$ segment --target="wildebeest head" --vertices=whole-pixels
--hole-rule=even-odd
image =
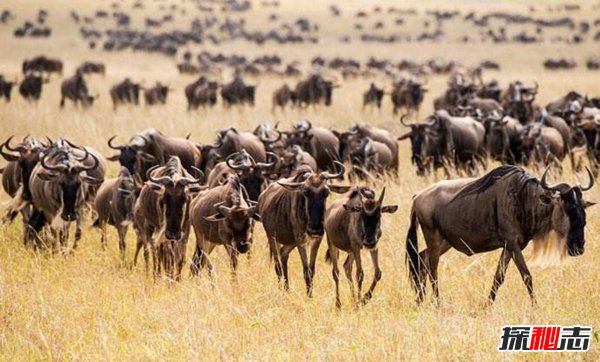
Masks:
[[[109,157],[108,160],[113,161],[119,161],[120,165],[128,169],[129,173],[133,175],[137,173],[140,174],[144,174],[143,163],[155,163],[156,161],[155,157],[144,151],[145,146],[147,146],[149,142],[147,138],[143,136],[136,136],[142,140],[142,145],[134,144],[135,143],[120,145],[114,145],[113,142],[117,136],[115,135],[108,140],[108,146],[112,149],[119,151],[119,154]]]
[[[74,158],[71,154],[53,155],[49,156],[43,155],[40,160],[40,164],[45,171],[38,174],[38,177],[44,181],[53,182],[57,182],[61,190],[62,206],[61,218],[65,221],[74,221],[77,217],[78,212],[77,207],[77,202],[83,200],[83,192],[82,183],[87,183],[93,185],[99,185],[104,180],[94,178],[87,175],[87,171],[95,170],[99,164],[98,158],[85,149],[85,155],[80,158]],[[94,162],[90,166],[85,166],[82,162],[86,160],[90,156]],[[48,158],[56,159],[57,163],[48,163]]]
[[[10,162],[17,162],[20,168],[21,174],[21,181],[23,186],[22,197],[25,200],[31,200],[31,194],[29,188],[29,181],[32,171],[39,161],[39,154],[44,148],[42,144],[32,137],[25,137],[21,143],[14,147],[9,144],[14,136],[10,136],[3,144],[0,144],[0,155],[6,160]],[[4,152],[4,146],[9,151],[14,153]],[[16,152],[19,154],[14,154]]]
[[[249,201],[245,199],[245,191],[236,176],[230,176],[228,183],[233,186],[237,186],[237,191],[231,195],[229,202],[223,202],[214,205],[216,213],[205,218],[207,221],[214,222],[222,221],[223,228],[220,229],[221,236],[228,238],[232,241],[237,251],[241,253],[245,253],[249,251],[253,243],[253,239],[252,234],[254,221],[261,221],[261,217],[257,212],[255,205],[251,205]],[[228,203],[232,206],[225,206]]]
[[[362,241],[363,246],[368,249],[376,249],[378,241],[382,234],[380,225],[382,213],[394,213],[398,210],[398,205],[383,205],[383,201],[385,194],[385,187],[384,187],[378,200],[375,200],[375,195],[373,191],[369,189],[365,189],[359,190],[360,201],[358,205],[354,204],[344,204],[343,206],[346,211],[354,213],[358,213],[358,231]]]
[[[269,174],[271,169],[276,169],[280,158],[275,154],[267,151],[267,156],[270,160],[270,162],[256,162],[248,152],[243,148],[241,151],[233,153],[227,157],[225,162],[229,168],[236,172],[246,189],[251,200],[257,200],[262,188],[265,177]]]
[[[332,179],[340,179],[344,174],[345,170],[344,165],[337,161],[333,162],[339,170],[334,175],[327,172],[316,173],[309,167],[303,166],[297,169],[295,176],[291,179],[278,180],[278,184],[290,191],[299,192],[301,196],[298,199],[300,208],[307,220],[307,227],[306,231],[309,236],[322,236],[324,232],[323,225],[326,201],[331,191],[338,193],[346,193],[351,187],[327,184],[327,180]]]
[[[586,191],[592,188],[594,184],[594,178],[590,170],[586,168],[589,179],[588,186],[583,186],[579,185],[571,186],[565,183],[561,183],[554,185],[547,185],[546,180],[548,169],[547,167],[541,179],[540,184],[545,191],[541,198],[542,203],[553,206],[551,218],[552,228],[561,238],[566,238],[566,244],[568,252],[570,256],[577,256],[584,253],[585,242],[584,229],[586,222],[586,208],[595,204],[595,203],[587,201],[582,198],[582,192]]]
[[[148,175],[149,180],[148,184],[154,191],[159,193],[159,207],[162,220],[164,220],[164,236],[169,240],[180,240],[183,236],[183,226],[187,216],[189,204],[193,194],[201,190],[198,185],[202,180],[203,176],[201,171],[197,170],[200,175],[199,179],[186,175],[177,156],[172,156],[164,167],[163,176],[153,176],[154,169],[149,170]]]
[[[400,140],[410,139],[411,145],[411,161],[417,168],[417,175],[423,175],[425,171],[425,165],[426,157],[431,156],[436,153],[435,147],[439,144],[440,136],[433,127],[437,124],[435,119],[429,119],[428,122],[419,124],[411,123],[405,123],[404,119],[405,115],[401,119],[401,123],[406,127],[410,127],[412,130],[397,138]]]
[[[126,167],[122,167],[118,176],[118,183],[116,193],[113,199],[113,205],[118,209],[121,214],[125,216],[125,220],[133,220],[133,215],[136,196],[136,185],[132,175]]]

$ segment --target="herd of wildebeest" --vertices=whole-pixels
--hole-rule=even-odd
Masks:
[[[213,142],[199,143],[188,137],[172,137],[152,128],[132,135],[125,144],[118,141],[122,136],[110,137],[107,145],[116,152],[106,159],[95,149],[63,139],[39,139],[28,135],[15,144],[13,135],[0,145],[0,153],[8,163],[2,170],[2,186],[11,199],[4,220],[10,221],[22,215],[24,244],[37,250],[68,245],[70,224],[75,222],[74,249],[80,239],[85,215],[93,216],[93,225],[101,230],[101,246],[105,248],[107,224],[116,227],[123,259],[128,226],[132,224],[137,236],[134,264],[142,250],[147,271],[152,258],[153,274],[180,281],[186,258],[186,244],[193,228],[197,241],[190,268],[194,276],[206,267],[212,276],[211,252],[217,245],[225,246],[235,273],[239,255],[251,250],[255,223],[260,222],[266,233],[270,255],[280,281],[288,289],[288,257],[296,247],[301,257],[307,292],[311,296],[318,250],[323,236],[327,234],[327,259],[333,263],[333,278],[336,284],[336,305],[340,307],[338,258],[340,250],[348,254],[343,267],[352,286],[354,263],[358,290],[352,292],[358,301],[367,302],[381,277],[377,245],[381,235],[381,214],[396,212],[398,206],[386,203],[385,188],[377,191],[368,186],[339,185],[335,180],[365,181],[374,186],[399,177],[399,142],[410,141],[411,159],[418,175],[436,174],[441,168],[448,179],[454,173],[465,178],[438,182],[414,195],[406,243],[409,271],[420,300],[424,297],[426,279],[430,279],[434,294],[438,296],[437,271],[439,257],[452,247],[468,255],[499,249],[503,249],[489,299],[493,302],[510,259],[515,262],[534,301],[531,277],[521,252],[531,240],[546,240],[550,234],[564,241],[568,255],[577,256],[584,252],[585,209],[594,203],[584,200],[582,193],[592,188],[600,159],[600,100],[572,91],[543,106],[535,102],[539,84],[526,85],[517,80],[502,88],[497,81],[483,82],[480,71],[455,69],[449,74],[447,90],[434,100],[435,111],[420,122],[413,121],[423,100],[426,84],[417,74],[397,82],[389,93],[372,84],[364,93],[364,104],[380,106],[382,97],[388,93],[406,131],[402,136],[361,122],[343,131],[314,126],[309,120],[300,120],[289,130],[279,129],[279,124],[262,123],[253,130],[221,129]],[[293,87],[282,87],[272,96],[276,106],[290,101],[298,107],[329,105],[336,84],[315,72]],[[225,104],[253,103],[254,89],[246,85],[238,75],[233,82],[222,86],[204,76],[184,90],[192,109],[202,103],[204,90],[218,91]],[[82,74],[106,70],[101,64],[84,63],[74,77],[63,80],[61,106],[68,98],[85,104],[89,96]],[[547,184],[548,171],[560,174],[567,155],[575,171],[586,170],[590,180],[585,185]],[[42,57],[23,62],[24,73],[41,80],[44,73],[61,70],[60,62]],[[111,88],[114,105],[135,101],[141,86],[127,80]],[[375,275],[367,292],[363,295],[362,248],[370,253]],[[119,176],[106,180],[107,160],[120,163]],[[519,164],[545,170],[541,180],[527,173]],[[472,176],[487,169],[491,160],[505,164],[476,179]],[[427,248],[418,253],[417,228],[421,225]],[[330,192],[345,195],[327,205]],[[154,93],[146,91],[146,102],[151,105]]]
[[[533,281],[521,251],[531,242],[541,243],[557,237],[571,257],[585,253],[586,208],[595,204],[583,198],[583,193],[592,188],[600,166],[600,98],[573,90],[544,105],[536,101],[538,83],[484,81],[483,71],[501,69],[499,64],[489,59],[472,68],[439,58],[421,62],[405,60],[398,63],[371,57],[365,64],[351,58],[312,58],[308,74],[299,62],[288,62],[275,54],[254,58],[203,51],[195,56],[188,49],[189,44],[220,43],[243,40],[258,45],[266,43],[320,43],[320,25],[305,17],[286,24],[277,16],[278,0],[261,2],[263,7],[274,9],[268,17],[272,30],[252,31],[245,19],[232,16],[251,10],[255,3],[234,0],[222,2],[195,2],[203,17],[193,19],[188,30],[160,31],[164,24],[174,26],[185,7],[161,5],[154,18],[145,18],[145,30],[136,30],[121,3],[111,3],[112,12],[101,9],[90,15],[71,11],[70,16],[90,48],[111,51],[129,50],[183,56],[176,69],[184,76],[198,77],[183,89],[190,113],[200,108],[253,106],[260,88],[246,80],[266,74],[295,78],[294,84],[281,84],[271,95],[273,111],[331,106],[343,78],[360,77],[391,80],[387,86],[373,82],[362,93],[363,107],[381,108],[386,96],[393,106],[393,115],[405,129],[400,135],[362,122],[345,129],[323,128],[303,118],[285,130],[277,124],[261,123],[253,130],[223,128],[211,141],[167,135],[152,127],[132,135],[114,135],[106,143],[115,153],[106,157],[94,148],[67,140],[27,136],[17,141],[13,135],[0,144],[0,153],[7,163],[1,170],[3,190],[11,197],[3,221],[9,223],[21,217],[23,243],[38,252],[76,250],[86,219],[100,231],[101,248],[107,248],[107,226],[116,228],[122,260],[126,259],[126,235],[131,224],[137,237],[133,264],[142,252],[147,272],[179,282],[186,262],[186,248],[192,229],[196,239],[189,272],[195,276],[205,269],[214,276],[211,252],[221,244],[227,252],[234,276],[240,255],[252,251],[254,229],[259,222],[266,233],[269,253],[279,282],[288,290],[288,257],[295,248],[300,255],[307,294],[312,296],[317,257],[323,236],[327,243],[326,258],[331,262],[336,291],[336,306],[340,308],[338,259],[341,251],[347,254],[343,267],[357,304],[369,301],[381,276],[378,242],[382,235],[381,217],[398,209],[386,194],[385,184],[401,178],[399,145],[410,143],[410,160],[419,176],[437,178],[440,170],[448,180],[437,182],[414,195],[406,239],[406,257],[410,279],[421,303],[428,279],[437,299],[439,257],[452,248],[468,255],[502,249],[488,301],[494,302],[509,262],[513,259],[534,302]],[[479,29],[458,42],[578,43],[600,40],[599,21],[578,21],[569,16],[547,19],[535,16],[536,8],[531,6],[529,15],[494,12],[427,11],[420,35],[381,35],[382,31],[414,20],[417,10],[376,7],[350,15],[361,42],[449,41],[445,25],[459,20]],[[62,60],[40,55],[23,61],[21,81],[0,75],[0,97],[10,103],[13,86],[26,101],[39,101],[45,84],[64,73]],[[159,82],[152,86],[127,78],[109,88],[114,111],[123,106],[165,104],[173,86]],[[100,96],[88,88],[89,77],[106,75],[106,64],[90,60],[77,67],[73,75],[62,80],[60,107],[68,100],[86,110]],[[430,74],[447,75],[447,89],[434,99],[434,112],[421,117],[420,112]],[[16,38],[53,36],[43,9],[36,16],[13,31]],[[587,172],[586,185],[548,184],[548,175],[561,176],[565,158],[575,172]],[[361,251],[369,252],[374,268],[373,281],[364,295]],[[573,68],[567,59],[548,59],[546,68]],[[546,9],[557,13],[582,11],[579,5],[559,5]],[[120,164],[116,178],[105,178],[109,161]],[[0,26],[15,19],[10,11],[0,12]],[[421,227],[427,248],[419,252],[417,227]],[[346,16],[337,5],[328,8],[332,18]],[[223,82],[223,70],[233,70],[233,81]],[[588,69],[600,69],[600,62],[590,58]],[[395,19],[393,24],[382,21],[384,11]],[[531,175],[522,166],[539,171],[541,178]],[[347,43],[357,40],[346,35],[338,40]],[[330,192],[343,195],[328,203]],[[135,0],[132,12],[146,5]],[[232,14],[222,20],[212,13]],[[503,164],[488,171],[490,162]],[[559,29],[563,35],[552,35],[552,29]]]

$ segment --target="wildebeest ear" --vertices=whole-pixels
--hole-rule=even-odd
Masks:
[[[262,222],[262,218],[260,214],[259,214],[252,208],[253,209],[251,213],[250,214],[252,219],[253,219],[258,222]]]
[[[348,192],[351,188],[352,186],[333,185],[328,185],[329,189],[333,192],[341,194]]]
[[[220,221],[224,219],[225,219],[225,215],[220,214],[222,213],[217,213],[210,216],[205,217],[203,218],[207,221],[214,222]]]
[[[152,190],[157,191],[161,191],[163,189],[162,185],[152,182],[149,181],[146,183]]]
[[[361,207],[354,205],[352,205],[344,204],[343,207],[346,211],[351,212],[359,212],[361,211]]]
[[[38,173],[37,177],[44,181],[51,181],[55,179],[58,175],[59,174],[45,173]]]
[[[583,204],[584,209],[585,209],[592,206],[596,205],[596,203],[591,201],[585,200],[584,201],[584,206]]]
[[[384,213],[394,213],[397,211],[398,207],[398,205],[386,205],[381,208],[381,212]]]
[[[399,141],[404,140],[408,138],[409,138],[412,133],[413,132],[408,132],[403,135],[398,137],[397,140]]]
[[[112,161],[119,161],[120,155],[118,154],[116,155],[114,155],[107,158],[107,160]]]
[[[82,175],[82,180],[87,183],[94,185],[98,185],[102,183],[105,180],[96,178],[86,175]]]

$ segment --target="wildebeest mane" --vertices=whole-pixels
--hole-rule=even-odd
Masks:
[[[504,165],[496,168],[485,175],[465,185],[456,195],[452,200],[456,200],[471,195],[481,194],[496,184],[497,181],[503,178],[517,173],[526,174],[526,171],[519,167],[508,165]]]

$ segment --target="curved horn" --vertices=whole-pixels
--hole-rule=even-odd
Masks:
[[[589,190],[593,187],[594,183],[594,177],[592,173],[588,167],[586,165],[586,170],[588,175],[589,181],[588,185],[586,186],[580,186],[581,191],[585,191]]]
[[[345,168],[343,164],[341,162],[337,161],[333,161],[334,165],[338,167],[338,172],[333,174],[327,173],[329,172],[324,172],[320,174],[321,179],[327,180],[328,179],[338,179],[342,178],[345,172]]]
[[[204,178],[204,173],[199,169],[194,166],[190,167],[200,176],[198,178],[188,177],[183,177],[178,180],[178,184],[185,186],[191,184],[197,184],[201,183]]]
[[[83,148],[81,149],[85,152],[83,157],[77,158],[79,157],[75,157],[76,160],[79,161],[85,161],[90,155],[89,151],[85,148]]]
[[[220,148],[223,144],[223,137],[219,136],[216,142],[216,143],[209,145],[204,145],[202,148],[207,150],[216,149]]]
[[[282,136],[282,134],[280,131],[276,130],[275,130],[277,133],[278,134],[276,138],[275,139],[263,138],[263,136],[258,136],[262,142],[266,145],[269,145],[277,142],[281,140]]]
[[[120,150],[125,146],[121,145],[118,145],[116,146],[112,144],[112,141],[116,139],[117,135],[114,135],[109,139],[107,143],[109,147],[110,148],[116,150]]]
[[[560,183],[555,185],[548,185],[546,181],[547,174],[551,166],[547,166],[545,170],[540,181],[540,183],[541,187],[545,190],[552,191],[564,192],[569,191],[570,187],[569,185],[564,183]]]
[[[227,157],[225,161],[228,167],[234,170],[244,170],[249,168],[249,165],[245,164],[236,164],[232,163],[233,159],[239,155],[240,155],[240,152],[236,152],[231,154]]]
[[[534,81],[534,85],[535,83],[534,89],[532,93],[535,94],[537,94],[539,87],[539,85],[537,81]]]
[[[405,126],[406,127],[411,127],[415,124],[413,123],[407,123],[405,122],[405,118],[409,117],[408,116],[408,114],[403,114],[400,119],[401,124]]]
[[[168,183],[172,183],[173,181],[171,177],[169,176],[154,177],[148,171],[148,179],[153,182],[161,185],[165,185]]]
[[[11,140],[13,139],[14,135],[13,135],[9,137],[4,144],[5,147],[10,151],[14,152],[18,152],[25,151],[25,148],[22,146],[18,146],[15,148],[11,147],[10,144]]]
[[[85,148],[81,146],[76,145],[70,141],[66,139],[63,140],[70,146],[77,149],[84,150],[85,150]]]
[[[6,145],[8,141],[7,142],[0,144],[0,155],[10,162],[12,161],[16,161],[19,157],[20,156],[10,154],[5,152],[4,151],[3,149]]]
[[[271,168],[277,164],[279,160],[279,158],[275,153],[271,152],[266,152],[267,158],[268,159],[270,158],[274,161],[264,163],[260,162],[256,163],[256,168],[261,169]]]
[[[91,156],[94,162],[91,166],[82,165],[75,168],[80,172],[85,171],[90,171],[96,169],[100,163],[98,158],[94,155],[90,153],[86,150],[86,157],[82,160],[81,161],[85,160],[88,156]]]
[[[48,165],[46,162],[46,157],[41,157],[40,159],[40,163],[42,167],[46,169],[51,171],[55,171],[62,172],[68,169],[68,166],[63,164],[52,165]]]

